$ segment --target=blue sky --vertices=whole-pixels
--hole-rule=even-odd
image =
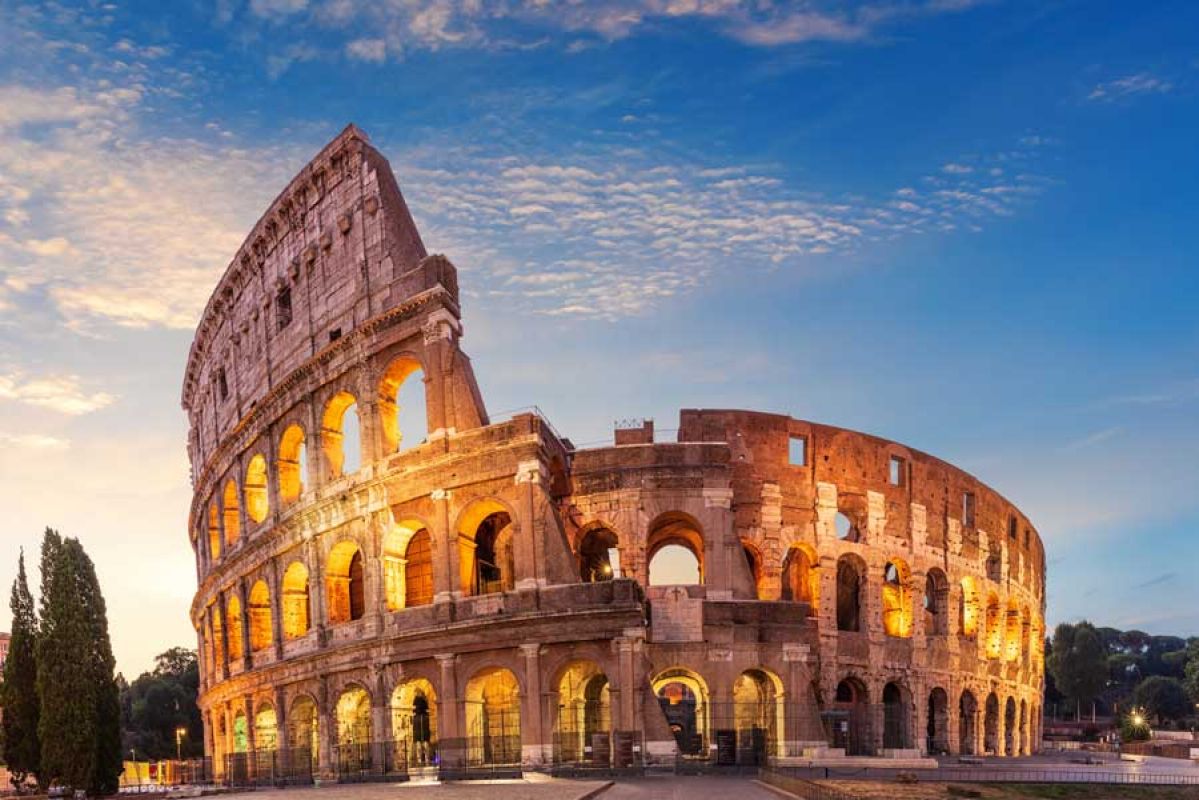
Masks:
[[[211,289],[253,222],[291,175],[350,120],[363,127],[391,161],[428,247],[455,260],[465,289],[466,347],[493,412],[537,403],[576,443],[605,440],[615,418],[645,416],[673,429],[679,407],[748,407],[880,433],[962,465],[1018,503],[1038,524],[1049,550],[1049,623],[1080,618],[1163,633],[1199,634],[1199,618],[1184,590],[1199,551],[1199,278],[1197,274],[1199,11],[1193,4],[931,0],[859,3],[710,0],[505,0],[253,0],[249,2],[0,4],[0,300],[0,500],[5,506],[0,586],[11,582],[17,546],[33,550],[45,524],[83,538],[105,581],[119,666],[135,674],[168,645],[194,642],[185,617],[195,579],[185,531],[189,492],[179,385],[193,326]]]

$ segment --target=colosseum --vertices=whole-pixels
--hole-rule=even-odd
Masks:
[[[224,777],[368,778],[665,765],[909,763],[937,754],[1019,755],[1035,751],[1040,738],[1046,560],[1039,535],[1019,509],[970,475],[932,456],[874,436],[767,412],[682,409],[674,441],[658,441],[651,421],[618,424],[608,446],[578,448],[535,409],[498,420],[488,415],[464,343],[457,270],[445,256],[427,254],[388,162],[352,125],[326,146],[285,188],[250,232],[207,303],[190,351],[182,392],[194,491],[190,530],[199,579],[190,615],[198,636],[206,754]]]

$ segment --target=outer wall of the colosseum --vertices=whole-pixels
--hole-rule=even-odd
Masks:
[[[191,610],[199,641],[206,748],[221,770],[244,754],[306,752],[318,772],[336,775],[359,744],[390,745],[404,737],[413,758],[414,696],[432,709],[436,739],[462,763],[561,763],[605,741],[612,758],[715,757],[722,730],[744,731],[770,758],[834,753],[1029,752],[1039,743],[1045,556],[1032,524],[1003,498],[951,465],[876,437],[763,413],[685,410],[676,443],[655,443],[650,429],[619,429],[615,446],[577,450],[536,412],[491,422],[464,352],[456,269],[442,256],[427,256],[386,161],[351,127],[322,151],[271,205],[222,279],[199,326],[184,382],[194,493],[190,529],[200,584]],[[670,545],[691,552],[703,580],[688,586],[650,585],[653,558]],[[415,380],[423,388],[425,423],[422,430],[398,430],[397,393]],[[361,465],[348,466],[348,413],[358,419]],[[700,711],[670,729],[659,698]],[[564,721],[577,704],[579,726]]]

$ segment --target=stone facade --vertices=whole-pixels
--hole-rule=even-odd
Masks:
[[[949,464],[884,439],[777,415],[742,411],[683,410],[676,442],[654,442],[652,423],[617,429],[614,446],[577,449],[536,412],[490,420],[464,351],[456,270],[445,257],[427,255],[386,161],[352,125],[325,148],[269,207],[216,288],[197,331],[183,384],[194,492],[190,528],[199,585],[191,611],[199,642],[206,751],[222,771],[244,754],[285,753],[330,776],[352,768],[394,772],[436,761],[443,770],[500,764],[632,764],[673,757],[713,760],[966,752],[1029,753],[1038,743],[1043,671],[1044,551],[1032,524],[1000,495]],[[654,585],[654,560],[667,551],[690,560],[700,577],[686,585]],[[400,410],[412,390],[423,390],[424,429],[402,431]]]

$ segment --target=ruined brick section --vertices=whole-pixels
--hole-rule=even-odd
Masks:
[[[199,584],[191,612],[200,645],[206,748],[221,770],[247,768],[244,753],[277,751],[332,777],[369,751],[371,771],[399,774],[437,760],[444,772],[506,763],[534,767],[567,762],[626,765],[683,756],[698,760],[918,757],[931,751],[1020,754],[1038,747],[1043,673],[1044,551],[1033,525],[1008,501],[952,465],[884,439],[773,414],[720,410],[681,411],[677,442],[654,442],[653,422],[618,426],[613,446],[577,450],[536,413],[491,421],[463,349],[456,269],[445,257],[426,254],[387,163],[352,126],[322,151],[270,206],[216,289],[193,343],[183,390],[195,487],[190,526]],[[416,380],[424,390],[424,429],[400,431],[397,409]],[[682,585],[656,585],[668,553],[681,554],[698,576]]]

